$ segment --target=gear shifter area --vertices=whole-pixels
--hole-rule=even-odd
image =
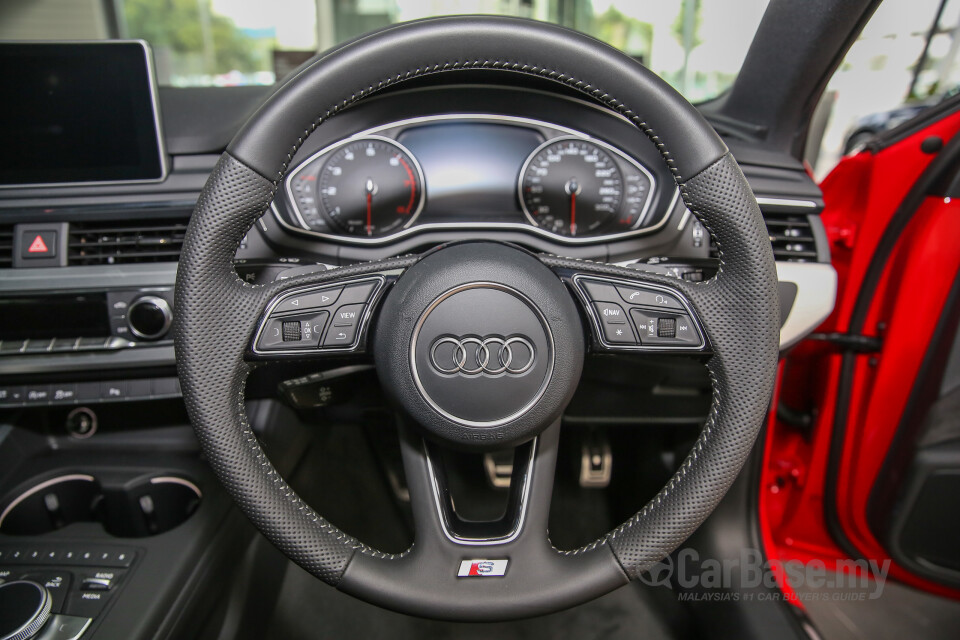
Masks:
[[[46,587],[32,580],[17,580],[0,584],[0,639],[5,640],[77,640],[91,624],[91,619],[86,617],[51,614],[53,597]]]

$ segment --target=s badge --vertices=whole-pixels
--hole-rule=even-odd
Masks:
[[[509,561],[505,559],[499,560],[477,559],[479,560],[463,560],[460,565],[458,573],[458,577],[493,577],[504,576]]]

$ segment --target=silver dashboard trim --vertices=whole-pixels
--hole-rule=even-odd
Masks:
[[[663,218],[654,225],[621,233],[580,238],[571,238],[555,234],[530,224],[516,223],[431,223],[420,225],[410,225],[395,233],[375,238],[352,237],[314,231],[305,222],[289,192],[289,184],[293,176],[303,167],[319,157],[344,144],[367,137],[380,136],[395,142],[390,136],[394,129],[401,129],[420,124],[455,121],[472,122],[492,122],[537,128],[550,142],[560,138],[572,138],[589,141],[610,149],[640,168],[651,177],[652,188],[645,207],[650,207],[659,186],[651,174],[628,154],[582,132],[566,127],[535,119],[512,116],[485,114],[443,114],[434,116],[424,116],[396,121],[362,131],[328,146],[313,154],[297,165],[297,169],[284,179],[287,202],[301,226],[293,226],[281,215],[274,201],[270,206],[275,218],[282,227],[297,234],[313,236],[340,243],[373,246],[384,245],[414,234],[440,230],[510,230],[539,235],[560,243],[578,245],[602,243],[624,238],[651,234],[661,229],[671,217],[679,197],[679,189],[676,189]],[[424,178],[423,204],[428,197]],[[649,212],[645,209],[643,217]],[[555,135],[547,136],[548,132]]]
[[[122,180],[36,183],[12,184],[0,184],[0,190],[28,189],[33,188],[51,188],[85,186],[133,185],[140,184],[154,184],[163,182],[169,176],[169,165],[162,125],[154,60],[151,47],[148,42],[142,39],[125,39],[123,40],[62,40],[54,41],[32,40],[21,40],[7,41],[8,44],[79,44],[102,45],[135,44],[140,46],[144,51],[147,69],[148,85],[152,107],[152,113],[156,136],[161,172],[158,178]]]
[[[835,306],[838,280],[836,271],[832,265],[821,263],[778,262],[776,264],[778,280],[782,282],[793,282],[797,287],[796,297],[780,330],[780,349],[784,350],[797,343],[817,328],[832,312]]]

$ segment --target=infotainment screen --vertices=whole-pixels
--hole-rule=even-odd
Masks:
[[[0,83],[4,96],[0,103],[0,186],[13,186],[162,180],[165,176],[166,164],[160,129],[151,53],[146,43],[137,41],[92,41],[80,43],[0,43]]]

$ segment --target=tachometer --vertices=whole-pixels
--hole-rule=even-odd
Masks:
[[[333,227],[349,235],[374,236],[386,234],[410,225],[419,213],[423,203],[423,178],[420,166],[407,150],[392,140],[376,137],[369,137],[350,142],[333,153],[322,166],[316,179],[320,210]]]

